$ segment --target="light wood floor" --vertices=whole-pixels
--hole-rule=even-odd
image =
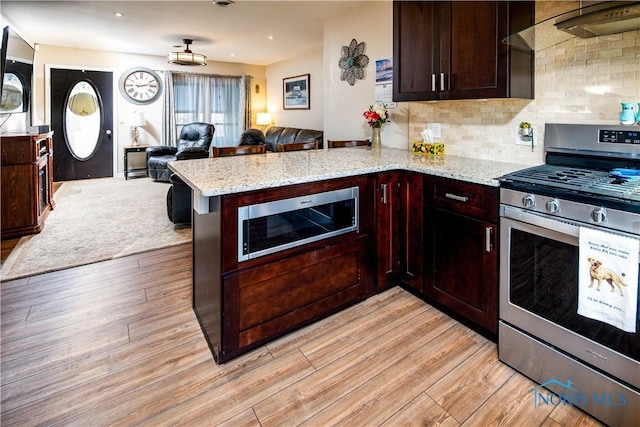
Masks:
[[[562,426],[600,425],[579,410],[566,406],[534,408],[530,390],[536,385],[497,360],[496,345],[451,319],[400,288],[395,288],[223,365],[215,365],[191,308],[190,244],[148,253],[2,283],[1,426],[62,425],[66,426],[129,425],[325,426],[334,425],[375,426],[441,425]]]

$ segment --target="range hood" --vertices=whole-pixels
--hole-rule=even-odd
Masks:
[[[586,38],[619,33],[640,29],[640,1],[608,1],[583,7],[573,11],[564,13],[548,19],[505,38],[502,42],[522,49],[539,51],[575,37]]]

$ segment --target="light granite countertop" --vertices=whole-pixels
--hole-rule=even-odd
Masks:
[[[314,150],[254,155],[199,159],[171,162],[168,166],[202,197],[209,197],[324,180],[400,169],[466,181],[491,186],[499,186],[498,178],[508,173],[528,167],[527,165],[500,162],[453,156],[431,157],[416,155],[406,150],[387,148],[372,150],[366,146],[358,148],[341,148],[326,150]]]

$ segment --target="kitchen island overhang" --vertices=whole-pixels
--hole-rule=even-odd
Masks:
[[[395,170],[403,170],[450,178],[490,186],[499,186],[499,177],[530,166],[521,164],[494,161],[447,155],[437,157],[417,155],[405,150],[390,148],[375,149],[363,148],[339,148],[341,149],[312,150],[293,152],[269,153],[262,155],[239,156],[176,161],[169,163],[169,168],[174,172],[202,198],[273,188],[337,178],[341,178]]]
[[[378,292],[376,285],[376,230],[375,226],[376,178],[382,172],[404,170],[456,179],[497,187],[501,175],[524,167],[518,165],[448,156],[437,158],[416,156],[404,150],[390,149],[374,150],[341,148],[341,149],[177,161],[170,164],[170,168],[193,189],[193,306],[216,362],[222,363],[282,335],[341,310]],[[239,231],[238,207],[349,188],[358,187],[359,226],[357,230],[263,256],[257,259],[244,261],[238,259]]]

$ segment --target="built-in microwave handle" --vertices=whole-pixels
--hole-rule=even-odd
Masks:
[[[466,196],[461,196],[451,193],[445,193],[445,196],[446,198],[461,202],[466,203],[468,202],[469,198]]]
[[[381,184],[381,200],[382,204],[387,204],[387,190],[388,184]]]

